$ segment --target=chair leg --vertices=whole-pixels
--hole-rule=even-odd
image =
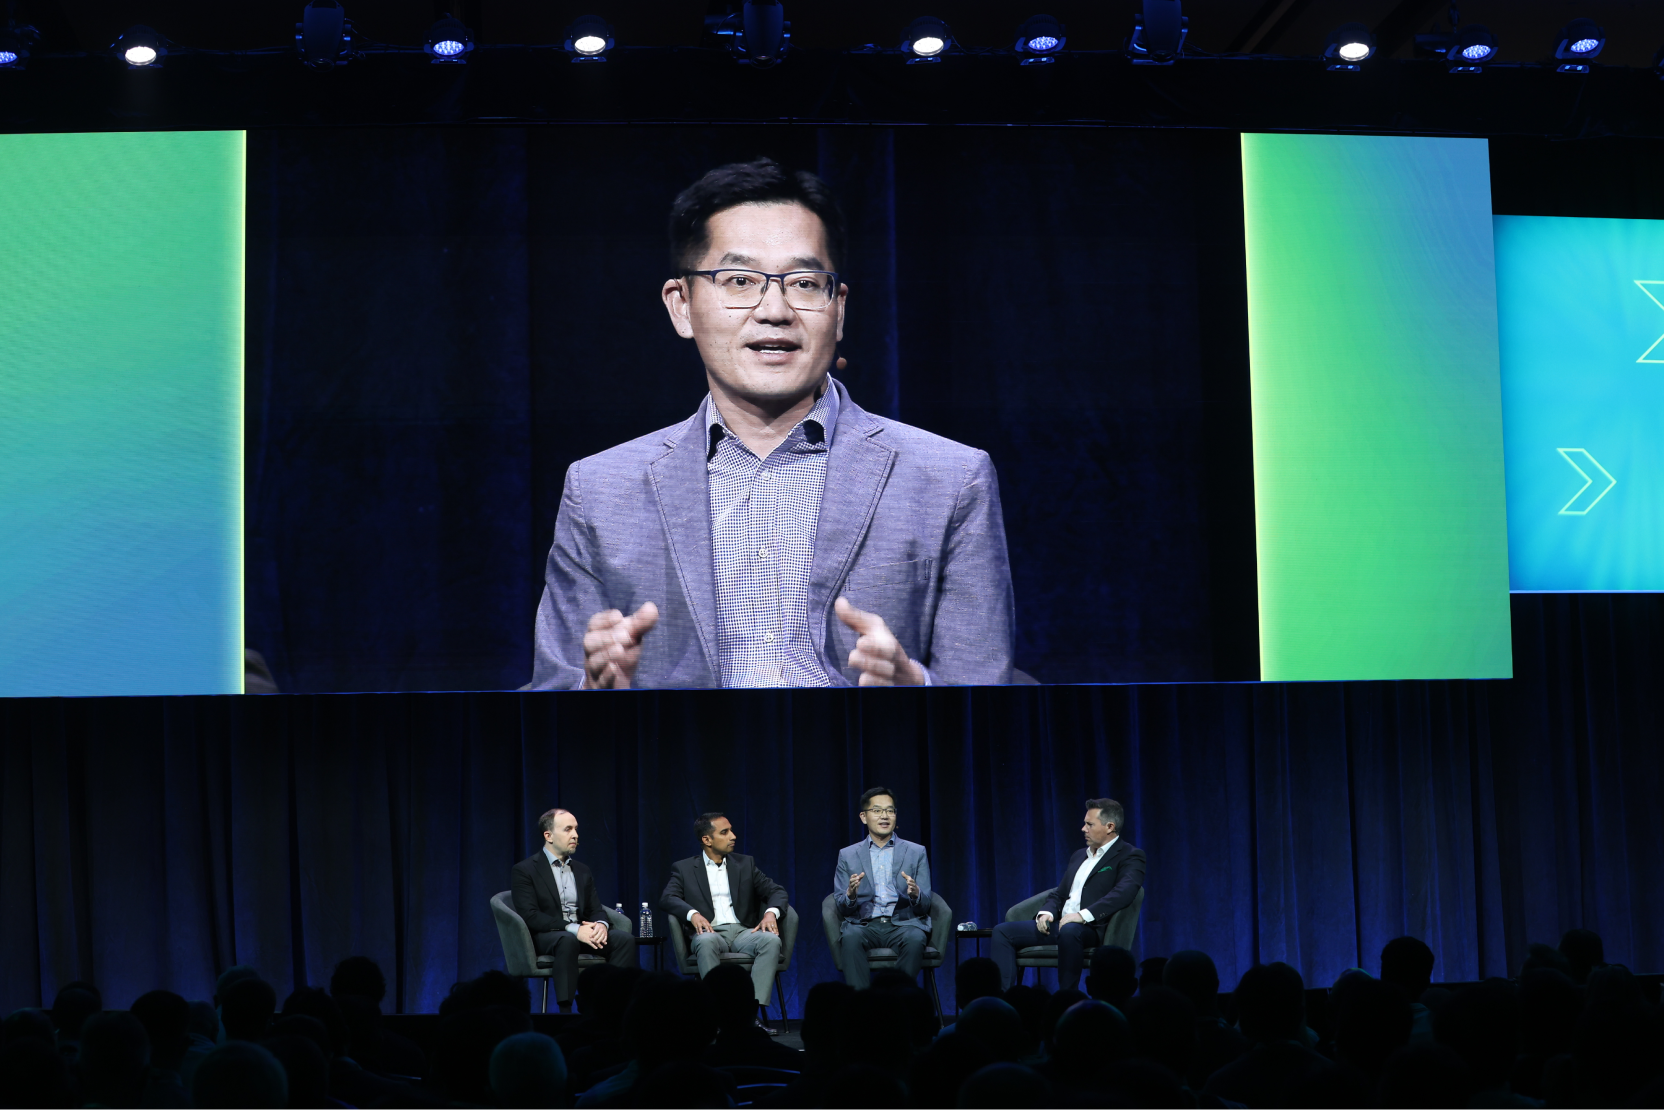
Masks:
[[[939,991],[934,966],[925,969],[935,1004],[939,1027],[945,1026],[945,1018]]]
[[[542,1013],[547,1014],[547,1007],[550,977],[546,976],[542,978]]]

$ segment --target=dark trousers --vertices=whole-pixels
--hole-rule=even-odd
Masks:
[[[895,951],[897,958],[896,968],[911,978],[919,973],[925,953],[927,934],[921,929],[875,919],[853,928],[845,928],[840,937],[841,960],[845,981],[857,990],[870,987],[870,970],[868,950],[876,948],[888,948]]]
[[[572,933],[565,931],[536,933],[534,937],[534,944],[539,955],[554,956],[552,983],[558,1002],[569,1002],[576,993],[578,970],[578,956],[589,953],[605,957],[608,963],[616,967],[637,967],[635,939],[629,932],[610,927],[607,944],[600,950],[592,949]]]
[[[1056,944],[1058,948],[1058,972],[1059,990],[1076,988],[1087,950],[1102,943],[1096,926],[1073,921],[1059,929],[1054,920],[1048,933],[1042,934],[1033,921],[1023,922],[1005,922],[994,927],[992,941],[992,957],[999,969],[1002,989],[1007,989],[1016,981],[1018,969],[1016,963],[1018,949],[1034,946]]]

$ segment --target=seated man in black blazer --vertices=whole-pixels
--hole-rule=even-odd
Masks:
[[[701,979],[720,963],[722,953],[732,951],[753,956],[752,983],[761,1014],[756,1024],[773,1034],[762,1018],[771,999],[781,945],[778,923],[788,904],[787,892],[758,869],[752,857],[733,852],[738,838],[728,818],[718,811],[700,815],[694,826],[704,850],[698,855],[676,862],[660,902],[660,909],[686,923],[693,931],[692,947]]]
[[[511,875],[513,906],[531,931],[537,954],[554,956],[553,983],[561,1012],[570,1012],[577,983],[577,965],[580,952],[588,950],[605,955],[609,963],[618,967],[637,967],[635,939],[628,931],[611,928],[589,868],[572,858],[578,844],[577,821],[571,812],[556,807],[542,814],[538,821],[545,843],[542,851],[514,865]]]
[[[1101,945],[1109,918],[1131,904],[1144,883],[1146,868],[1146,854],[1119,836],[1125,813],[1120,803],[1112,799],[1089,799],[1083,826],[1085,847],[1072,855],[1060,880],[1032,922],[1004,922],[993,930],[992,956],[999,969],[1002,989],[1008,989],[1016,979],[1018,948],[1057,943],[1059,989],[1075,989],[1087,949]]]

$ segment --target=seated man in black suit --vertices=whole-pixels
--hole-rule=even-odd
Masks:
[[[514,865],[511,876],[513,906],[531,930],[537,954],[554,956],[553,982],[561,1012],[570,1012],[577,981],[577,957],[585,948],[605,955],[609,963],[619,967],[637,967],[635,940],[628,931],[611,928],[588,867],[572,859],[578,845],[577,820],[571,812],[556,807],[540,815],[539,824],[545,843],[542,851]]]
[[[732,951],[753,956],[752,983],[761,1014],[757,1024],[775,1034],[762,1020],[771,998],[782,943],[778,926],[788,904],[787,892],[758,869],[752,857],[734,852],[738,837],[727,817],[720,812],[709,812],[695,820],[695,832],[704,848],[700,854],[676,862],[660,902],[660,909],[686,923],[693,931],[692,947],[701,979],[719,964],[722,953]]]
[[[1089,799],[1082,830],[1086,846],[1072,855],[1055,889],[1031,922],[1004,922],[993,930],[992,955],[1000,971],[1002,989],[1008,989],[1016,979],[1016,955],[1020,948],[1057,943],[1059,990],[1075,989],[1087,949],[1101,945],[1109,918],[1132,903],[1145,881],[1146,854],[1119,836],[1124,820],[1123,805],[1112,799]]]

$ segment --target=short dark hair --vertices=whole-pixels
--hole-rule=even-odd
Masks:
[[[540,833],[547,833],[553,830],[556,817],[563,812],[570,812],[561,807],[554,807],[540,815],[538,822]]]
[[[726,817],[725,813],[718,811],[713,811],[702,814],[694,820],[694,830],[698,840],[713,833],[715,820]]]
[[[1430,984],[1436,960],[1432,949],[1417,937],[1402,936],[1389,941],[1383,948],[1381,954],[1381,980],[1403,987],[1409,993],[1411,1002],[1417,1001]]]
[[[1268,965],[1256,965],[1244,973],[1234,993],[1240,1030],[1250,1041],[1267,1042],[1296,1038],[1305,1023],[1304,986],[1299,973],[1286,963],[1276,962]]]
[[[858,805],[858,812],[865,812],[874,798],[880,796],[890,796],[893,803],[897,795],[887,786],[875,786],[865,791],[861,796]]]
[[[386,976],[372,958],[360,955],[347,957],[337,964],[330,981],[330,992],[331,996],[352,995],[363,997],[379,1005],[386,995]]]
[[[1098,819],[1101,824],[1113,824],[1119,833],[1125,822],[1125,815],[1123,805],[1114,799],[1106,798],[1087,800],[1086,807],[1089,811],[1098,810]]]
[[[823,223],[831,258],[825,261],[829,269],[836,269],[845,259],[845,219],[828,185],[818,176],[805,170],[790,172],[768,157],[761,157],[746,163],[733,163],[714,168],[675,197],[668,220],[672,267],[679,274],[694,268],[709,244],[708,220],[718,212],[743,204],[799,204],[813,212]]]

